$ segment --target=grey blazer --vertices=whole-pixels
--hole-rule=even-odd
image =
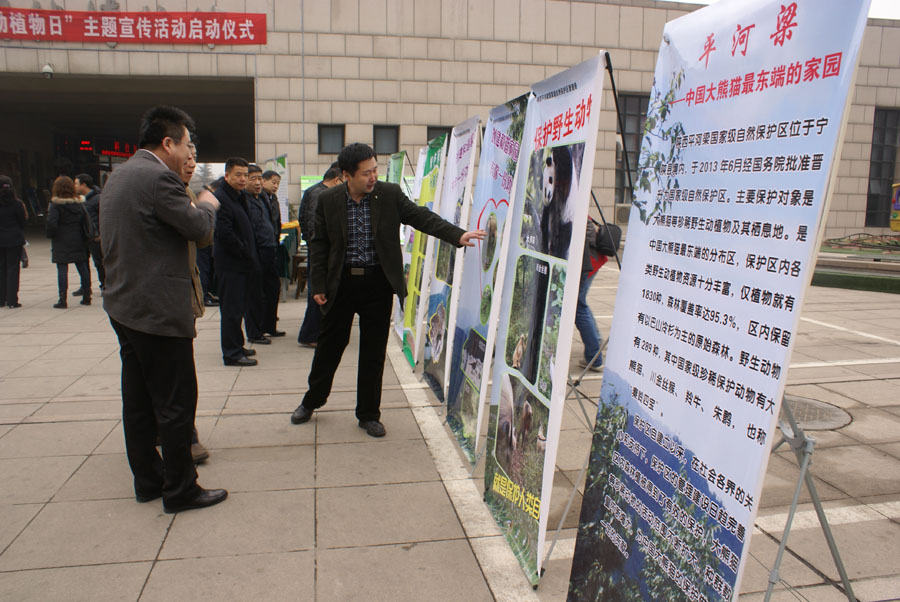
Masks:
[[[111,175],[101,195],[100,225],[102,237],[103,262],[106,272],[103,306],[111,318],[131,329],[155,335],[191,338],[196,336],[191,300],[193,293],[188,254],[188,241],[202,241],[209,238],[215,219],[215,211],[210,204],[201,202],[193,206],[183,183],[178,175],[145,151],[139,151]]]

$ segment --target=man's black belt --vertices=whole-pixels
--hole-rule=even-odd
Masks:
[[[353,266],[345,265],[343,269],[344,275],[351,276],[368,276],[376,274],[380,267],[379,265],[365,266]]]

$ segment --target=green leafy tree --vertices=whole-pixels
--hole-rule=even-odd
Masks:
[[[661,189],[679,188],[678,178],[674,176],[667,176],[664,167],[666,163],[679,163],[684,152],[675,143],[678,137],[684,134],[684,128],[681,122],[667,123],[673,108],[678,90],[684,81],[684,69],[672,76],[669,89],[665,93],[657,88],[654,80],[653,92],[645,124],[642,147],[638,165],[636,169],[637,179],[637,189],[650,194],[654,183]],[[656,213],[664,212],[670,203],[656,199],[652,209],[648,208],[652,200],[645,199],[639,200],[635,197],[631,203],[639,210],[641,219],[646,225]]]

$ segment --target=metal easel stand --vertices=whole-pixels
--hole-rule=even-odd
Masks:
[[[772,449],[773,454],[783,443],[788,443],[795,455],[800,466],[800,473],[774,565],[770,573],[768,587],[764,600],[768,602],[772,596],[775,584],[779,581],[779,570],[799,500],[804,484],[808,490],[834,562],[842,581],[845,593],[850,602],[856,602],[856,598],[829,525],[812,477],[809,471],[815,444],[815,440],[805,433],[796,421],[788,404],[783,401],[781,410],[788,423],[779,420],[779,427],[782,433],[782,438]]]
[[[570,399],[573,394],[578,403],[586,421],[588,427],[592,432],[594,420],[590,416],[585,406],[585,401],[593,405],[588,395],[580,388],[583,378],[590,369],[589,367],[601,356],[608,343],[607,338],[601,347],[585,368],[573,378],[569,379],[567,384],[568,388],[566,400]],[[591,453],[588,449],[588,453],[577,477],[564,510],[561,516],[550,546],[542,563],[541,576],[561,535],[565,519],[569,512],[576,496],[579,484],[583,481],[590,462]]]

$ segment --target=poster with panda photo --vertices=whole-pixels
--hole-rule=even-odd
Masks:
[[[533,94],[528,101],[510,217],[511,222],[510,243],[505,265],[500,267],[506,274],[501,293],[500,318],[496,341],[485,472],[486,501],[531,584],[537,584],[547,523],[558,442],[567,389],[568,366],[592,178],[603,77],[600,55],[532,86]]]
[[[428,294],[425,324],[424,377],[440,401],[444,401],[447,393],[447,370],[448,348],[453,345],[454,326],[459,295],[454,294],[454,284],[461,275],[463,249],[441,240],[435,240],[430,289]],[[471,201],[471,188],[473,176],[480,117],[474,116],[452,128],[450,136],[439,215],[456,226],[467,223]]]

